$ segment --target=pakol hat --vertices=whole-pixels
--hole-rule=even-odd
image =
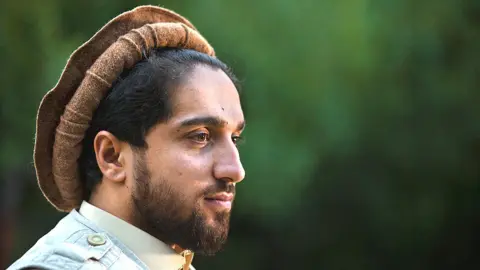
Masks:
[[[82,149],[82,141],[95,111],[115,80],[124,70],[132,67],[143,58],[144,53],[152,48],[165,47],[171,47],[191,49],[213,56],[215,55],[214,50],[189,21],[177,13],[163,8],[152,6],[141,6],[119,15],[110,21],[97,32],[93,37],[72,53],[56,86],[47,93],[41,101],[37,116],[34,152],[34,162],[39,186],[44,195],[50,203],[60,211],[69,211],[79,207],[84,197],[84,187],[79,175],[78,162]]]

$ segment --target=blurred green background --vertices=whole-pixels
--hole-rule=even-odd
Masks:
[[[1,177],[0,268],[10,264],[53,227],[64,214],[58,213],[43,198],[37,186],[32,166],[32,154],[36,111],[41,98],[55,84],[70,53],[90,37],[111,18],[140,4],[160,5],[174,10],[190,19],[215,48],[219,57],[231,66],[243,82],[243,104],[247,120],[246,143],[241,148],[242,159],[247,172],[246,180],[239,186],[229,241],[225,251],[212,258],[196,256],[193,264],[200,269],[480,269],[480,0],[426,0],[262,1],[246,0],[238,1],[204,0],[126,1],[0,0],[0,155]]]

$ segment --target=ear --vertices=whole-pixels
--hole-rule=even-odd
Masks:
[[[103,175],[105,180],[108,180],[119,183],[123,182],[126,178],[125,161],[125,144],[109,132],[105,131],[99,131],[94,140],[94,148],[96,156],[97,163]]]

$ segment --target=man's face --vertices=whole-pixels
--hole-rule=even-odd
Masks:
[[[155,126],[146,136],[147,150],[134,150],[134,159],[131,165],[129,178],[132,189],[132,200],[135,207],[133,215],[139,227],[168,244],[176,244],[183,248],[206,254],[213,254],[221,248],[227,238],[231,209],[235,192],[235,184],[242,180],[245,174],[236,145],[236,141],[244,127],[244,119],[238,93],[233,83],[223,71],[201,65],[194,68],[184,81],[171,94],[172,114],[168,121]]]

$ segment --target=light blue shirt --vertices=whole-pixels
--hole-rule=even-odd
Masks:
[[[182,269],[185,259],[182,255],[176,253],[167,245],[135,227],[94,206],[84,202],[78,213],[75,209],[61,220],[54,229],[38,240],[36,244],[6,270],[18,270],[28,268],[36,268],[52,270],[68,270],[72,269],[79,270],[108,269],[115,270],[119,269],[164,270],[175,270]],[[190,269],[195,270],[191,265]],[[139,241],[131,241],[135,239]]]

